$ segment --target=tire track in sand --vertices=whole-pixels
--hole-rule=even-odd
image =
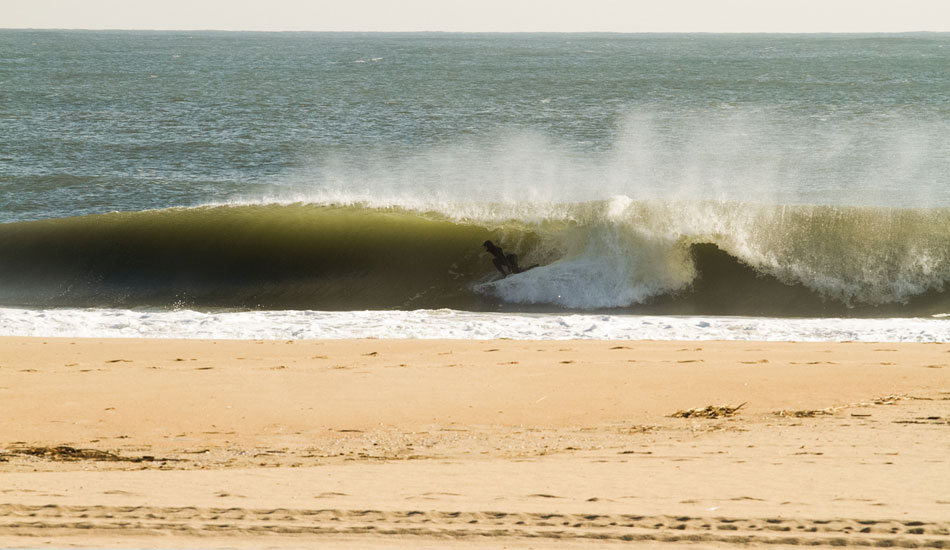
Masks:
[[[189,536],[316,536],[419,537],[443,539],[508,538],[623,541],[652,541],[668,543],[713,542],[753,545],[857,546],[912,548],[950,548],[950,522],[854,519],[813,520],[794,518],[745,518],[585,514],[424,511],[417,510],[387,511],[377,510],[205,508],[185,507],[36,506],[0,504],[0,536],[71,536],[75,535],[128,536],[138,535]]]

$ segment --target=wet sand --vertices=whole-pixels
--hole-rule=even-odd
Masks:
[[[343,548],[539,548],[624,547],[843,546],[950,547],[950,345],[841,343],[365,340],[289,342],[0,338],[0,546],[295,547],[317,544]]]

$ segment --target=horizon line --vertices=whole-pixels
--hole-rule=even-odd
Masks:
[[[927,34],[950,34],[950,30],[899,30],[839,31],[831,30],[809,31],[740,31],[718,30],[711,31],[689,30],[654,30],[632,31],[597,30],[526,30],[522,31],[504,30],[357,30],[271,29],[162,28],[116,27],[91,28],[87,27],[0,27],[0,31],[49,31],[132,32],[136,31],[151,32],[206,32],[237,33],[275,33],[376,34],[612,34],[623,35],[680,34],[737,35],[840,35]]]

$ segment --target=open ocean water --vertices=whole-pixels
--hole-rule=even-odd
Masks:
[[[273,338],[336,337],[690,338],[950,340],[950,149],[950,34],[848,35],[378,34],[0,30],[0,334]],[[481,244],[490,239],[533,269],[501,279]]]

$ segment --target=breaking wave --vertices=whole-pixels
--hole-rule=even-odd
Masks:
[[[472,311],[532,311],[611,310],[634,313],[797,316],[919,316],[947,312],[950,301],[943,292],[950,275],[950,209],[900,209],[879,207],[779,206],[720,201],[640,200],[618,197],[602,201],[550,204],[484,204],[477,210],[443,205],[432,211],[358,204],[279,204],[227,205],[120,213],[0,224],[0,305],[35,307],[122,307],[352,310],[449,308]],[[539,267],[502,279],[480,244],[489,239],[518,255],[522,264]]]

